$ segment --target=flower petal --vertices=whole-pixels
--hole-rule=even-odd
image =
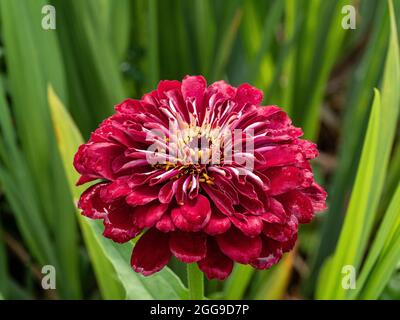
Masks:
[[[134,206],[139,205],[144,205],[158,198],[159,188],[155,187],[156,186],[151,187],[147,185],[142,185],[144,186],[138,186],[134,188],[131,192],[126,198],[126,202],[130,205]]]
[[[312,184],[313,180],[313,176],[311,172],[307,170],[291,166],[281,167],[269,169],[265,174],[267,175],[270,181],[269,188],[269,194],[274,195],[282,194],[291,190],[308,187]]]
[[[248,84],[241,84],[237,89],[235,100],[237,101],[239,105],[243,105],[247,104],[254,105],[258,105],[262,102],[263,98],[263,92],[260,90]]]
[[[251,264],[254,268],[261,269],[267,269],[271,267],[275,264],[278,263],[282,256],[282,251],[281,244],[274,240],[264,237],[262,239],[262,250],[260,256],[252,261],[251,260]]]
[[[257,198],[255,199],[250,198],[245,195],[241,193],[239,194],[240,204],[240,205],[250,212],[257,215],[261,214],[266,211],[265,210],[263,203],[258,199]]]
[[[257,149],[256,148],[257,152],[261,153],[263,157],[265,162],[260,165],[259,168],[264,168],[275,167],[285,165],[291,165],[296,163],[300,161],[304,161],[305,157],[298,146],[290,145],[278,145],[276,146],[269,146]]]
[[[108,203],[113,201],[117,199],[118,198],[123,197],[127,195],[131,192],[132,188],[129,187],[127,179],[124,179],[120,178],[107,185],[104,189],[103,187],[100,193],[100,196],[102,200]]]
[[[184,204],[179,207],[175,208],[171,211],[171,216],[174,223],[178,228],[184,231],[190,231],[195,232],[200,230],[208,223],[211,214],[211,210],[209,201],[206,197],[202,195],[198,195],[195,199],[188,199]]]
[[[279,201],[274,198],[270,197],[269,200],[269,207],[267,212],[261,215],[261,219],[267,222],[272,223],[282,223],[286,222],[288,217],[286,212],[283,206]]]
[[[165,93],[171,90],[176,90],[181,88],[181,84],[179,81],[175,80],[163,80],[159,82],[157,89],[158,94],[160,98],[166,98]]]
[[[225,81],[221,80],[211,84],[207,89],[207,91],[210,95],[215,93],[220,94],[225,98],[228,99],[234,99],[237,89],[228,84]]]
[[[206,81],[203,76],[187,76],[183,79],[182,84],[182,89],[181,87],[183,97],[185,101],[188,99],[193,98],[196,102],[196,108],[200,111],[202,107],[203,97],[207,86]]]
[[[170,239],[170,249],[176,258],[183,262],[187,263],[191,263],[199,261],[206,256],[206,238],[204,234],[189,232],[176,231],[171,234]]]
[[[235,228],[230,228],[226,233],[215,236],[219,247],[224,254],[233,260],[240,263],[247,264],[258,257],[261,251],[262,247],[262,243],[260,237],[255,237],[251,238],[243,234],[242,232]]]
[[[160,232],[157,229],[151,228],[139,239],[134,248],[132,253],[131,260],[131,265],[134,270],[135,271],[147,276],[159,271],[169,262],[171,255],[169,247],[169,234]]]
[[[297,233],[298,227],[298,222],[296,217],[295,216],[291,216],[289,221],[285,224],[273,223],[266,223],[264,224],[263,233],[268,237],[275,240],[280,242],[284,242],[287,241],[293,237],[293,235]]]
[[[203,271],[208,279],[213,279],[224,280],[229,276],[232,271],[233,267],[233,261],[226,256],[222,253],[214,239],[213,240],[210,236],[207,241],[207,252],[206,257],[202,260],[197,263],[201,271]]]
[[[326,203],[327,194],[326,192],[321,186],[314,182],[311,186],[305,189],[301,190],[301,192],[307,196],[310,200],[312,204],[313,208],[315,212],[319,212],[323,211],[327,208]]]
[[[231,198],[229,197],[224,193],[215,188],[213,188],[206,184],[202,184],[203,189],[211,199],[216,207],[220,210],[223,214],[230,215],[234,213],[233,203]]]
[[[114,203],[106,217],[105,217],[103,222],[105,227],[103,234],[105,237],[109,238],[118,243],[123,243],[128,241],[135,237],[140,233],[142,229],[133,224],[132,219],[132,213],[133,209],[122,201],[118,202],[119,203]]]
[[[279,196],[278,199],[289,213],[295,215],[300,223],[307,223],[311,221],[314,215],[313,206],[310,199],[300,191],[294,190]]]
[[[74,166],[77,171],[81,174],[87,176],[98,178],[104,178],[108,180],[114,180],[115,178],[114,172],[112,170],[112,161],[118,156],[123,153],[123,149],[121,146],[114,143],[106,142],[102,142],[96,143],[90,142],[80,146],[78,151],[74,158]]]
[[[115,109],[118,113],[125,114],[133,114],[139,110],[141,106],[141,102],[139,100],[135,100],[130,98],[128,98],[121,103],[116,106]]]
[[[231,222],[240,230],[246,235],[250,237],[254,237],[258,235],[262,232],[263,228],[263,224],[261,218],[257,216],[251,215],[247,215],[236,213],[236,214],[230,217]]]
[[[161,203],[170,203],[175,193],[174,186],[175,185],[173,180],[171,180],[161,187],[158,196],[158,198]]]
[[[231,225],[231,221],[230,220],[227,216],[213,212],[211,215],[210,219],[206,226],[204,228],[204,232],[205,232],[210,235],[215,235],[220,234],[225,232],[229,229]],[[218,209],[213,208],[216,210]]]
[[[159,221],[162,216],[167,210],[169,205],[167,204],[160,204],[159,202],[155,201],[148,204],[142,206],[138,206],[134,208],[133,215],[132,214],[133,219],[133,223],[140,228],[149,228],[153,226]]]
[[[107,186],[107,183],[99,183],[90,187],[82,194],[78,203],[78,208],[82,209],[82,214],[90,218],[95,219],[100,219],[105,217],[107,213],[105,209],[109,206],[100,198],[100,191]]]
[[[170,232],[175,230],[175,226],[169,214],[164,214],[161,218],[156,224],[156,228],[161,231],[164,232]]]

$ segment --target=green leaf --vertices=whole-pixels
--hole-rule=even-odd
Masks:
[[[272,300],[283,299],[290,280],[291,272],[292,274],[293,263],[295,252],[290,252],[283,257],[281,261],[270,269],[264,272],[261,279],[262,279],[254,299],[265,300]]]
[[[164,267],[161,271],[148,277],[143,276],[134,272],[129,263],[133,247],[131,242],[122,245],[117,244],[102,236],[102,232],[103,228],[101,223],[95,221],[91,221],[87,218],[81,217],[90,224],[98,242],[102,248],[104,253],[115,269],[118,278],[125,290],[127,299],[168,299],[175,300],[187,298],[187,292],[180,280],[168,267]]]
[[[262,36],[259,45],[255,59],[250,70],[250,78],[253,83],[255,80],[261,67],[263,59],[271,43],[282,15],[285,5],[285,1],[275,1],[269,11],[265,16],[263,29],[261,31]]]
[[[384,215],[378,231],[367,257],[366,262],[362,269],[361,275],[357,282],[358,284],[358,290],[350,296],[355,296],[361,290],[363,290],[362,297],[369,299],[378,297],[384,288],[397,264],[400,258],[397,254],[398,250],[393,251],[400,242],[400,219],[398,214],[400,211],[400,185],[398,180],[398,185],[397,190],[390,203],[389,207]],[[382,104],[385,104],[398,111],[400,107],[400,94],[394,88],[400,87],[400,61],[398,39],[392,3],[389,1],[390,10],[391,34],[388,51],[382,88]],[[365,283],[365,289],[362,288]]]
[[[398,40],[392,3],[389,2],[391,21],[391,33],[382,86],[382,100],[376,89],[372,110],[355,183],[347,212],[345,221],[336,251],[328,268],[329,277],[325,278],[326,284],[321,284],[317,293],[317,297],[325,299],[330,298],[340,299],[346,297],[346,294],[351,295],[342,288],[340,279],[342,266],[347,265],[352,265],[358,270],[370,237],[383,187],[397,123],[399,110],[400,96],[396,88],[400,88],[400,66]],[[377,236],[376,241],[365,266],[367,271],[371,268],[382,245],[383,239],[394,218],[389,209],[383,220],[380,231]],[[392,262],[393,254],[385,262]],[[363,285],[366,274],[360,278]],[[384,267],[389,268],[390,263]],[[381,285],[384,285],[381,278]]]
[[[29,173],[25,178],[21,177],[13,181],[6,177],[5,179],[14,185],[13,189],[18,192],[12,196],[15,208],[18,195],[27,183],[32,185],[29,189],[30,195],[24,194],[24,198],[30,198],[34,204],[24,203],[18,206],[27,211],[23,215],[31,215],[31,211],[36,211],[39,215],[34,220],[39,219],[33,224],[20,229],[25,233],[35,234],[43,232],[48,235],[49,244],[45,247],[37,247],[34,252],[39,251],[40,255],[44,258],[43,249],[52,245],[51,252],[52,259],[48,260],[51,254],[46,252],[47,258],[41,263],[54,265],[57,269],[59,282],[57,287],[61,296],[71,298],[81,298],[81,290],[79,280],[77,234],[76,220],[71,213],[74,209],[69,200],[69,191],[55,144],[51,129],[50,115],[48,110],[46,86],[47,81],[52,82],[62,97],[66,99],[66,91],[63,65],[56,35],[53,30],[43,30],[41,22],[42,18],[41,8],[49,2],[45,0],[30,1],[26,2],[5,0],[0,3],[0,10],[2,21],[2,31],[7,69],[7,76],[12,104],[12,110],[15,117],[17,142],[21,144],[21,161]],[[19,225],[23,222],[21,217],[17,219]],[[24,234],[25,238],[37,237]],[[8,175],[4,172],[2,176]]]
[[[211,63],[214,56],[215,39],[216,35],[216,29],[215,20],[213,16],[209,0],[195,0],[194,4],[196,9],[194,14],[197,45],[197,51],[199,58],[200,66],[200,70],[203,75],[208,78],[210,71]]]
[[[260,10],[255,2],[251,0],[245,0],[243,7],[243,16],[241,26],[241,36],[239,41],[243,43],[243,47],[246,60],[242,63],[235,62],[238,64],[244,64],[244,68],[243,75],[236,80],[238,82],[248,81],[261,88],[265,87],[265,83],[270,83],[274,73],[274,62],[272,58],[271,51],[273,37],[275,33],[275,27],[280,25],[277,23],[273,24],[274,28],[266,31],[266,25],[270,23],[271,12],[266,10]],[[283,1],[275,1],[272,5],[276,8]],[[261,61],[256,62],[257,58]],[[260,67],[258,69],[256,64]]]
[[[362,244],[363,234],[365,231],[368,215],[373,215],[377,205],[376,195],[380,195],[381,188],[375,179],[376,176],[384,174],[384,169],[378,159],[382,155],[378,153],[379,148],[381,117],[382,117],[379,91],[375,90],[375,96],[361,159],[354,188],[352,194],[345,221],[335,254],[329,266],[329,276],[325,282],[317,293],[317,298],[324,299],[334,298],[339,299],[345,297],[345,292],[341,285],[341,271],[344,265],[351,265],[358,269],[360,261],[360,252]]]
[[[53,249],[51,243],[49,231],[41,214],[36,193],[37,191],[32,182],[32,175],[21,152],[17,147],[17,138],[14,131],[11,115],[5,96],[3,89],[3,83],[0,83],[0,127],[1,131],[0,148],[0,179],[5,195],[13,210],[13,213],[21,233],[29,248],[33,256],[42,264],[57,264],[57,260]],[[37,229],[37,233],[32,231]]]
[[[366,262],[357,281],[357,291],[351,292],[351,297],[357,297],[365,299],[377,299],[385,287],[394,271],[400,260],[400,231],[400,183],[396,192],[385,214],[381,225],[370,251],[369,251]]]
[[[231,1],[227,9],[227,16],[222,27],[219,44],[216,50],[216,55],[211,76],[211,81],[215,81],[220,80],[223,76],[227,64],[233,49],[234,42],[236,38],[241,21],[243,13],[242,8],[238,5],[238,1]]]
[[[335,61],[339,57],[342,42],[347,31],[341,25],[343,15],[341,11],[343,7],[349,1],[345,0],[338,1],[326,3],[324,0],[323,2],[325,6],[319,9],[316,13],[321,18],[321,24],[311,26],[319,34],[315,45],[313,54],[309,56],[311,59],[307,65],[307,70],[302,74],[296,75],[303,77],[305,74],[314,75],[309,77],[309,85],[301,94],[306,95],[307,100],[303,100],[303,105],[306,106],[304,111],[302,111],[302,121],[304,132],[306,138],[315,141],[319,131],[319,125],[320,107],[329,76]],[[305,19],[308,20],[315,20],[313,19]]]
[[[109,25],[108,23],[109,28],[108,28],[110,35],[109,35],[112,46],[115,50],[117,61],[122,62],[128,48],[130,35],[131,20],[130,16],[131,10],[131,0],[121,0],[115,1],[109,0],[110,4],[109,21],[110,19]]]
[[[343,121],[341,137],[339,144],[338,165],[333,176],[333,180],[328,191],[329,196],[328,200],[329,202],[328,211],[324,214],[321,235],[321,240],[318,251],[315,257],[311,273],[311,280],[313,285],[323,260],[333,252],[343,223],[346,201],[353,185],[362,148],[362,142],[364,138],[367,125],[367,121],[370,110],[369,106],[373,97],[372,87],[378,86],[378,81],[381,75],[384,63],[383,58],[387,49],[387,45],[389,32],[389,22],[386,16],[387,7],[385,1],[380,1],[378,6],[373,23],[373,30],[366,50],[360,62],[356,68],[350,81],[349,88],[344,109],[345,112]],[[393,160],[391,164],[396,164]]]
[[[231,275],[229,277],[224,286],[224,299],[231,300],[237,300],[242,299],[247,288],[254,273],[254,269],[251,266],[239,264],[235,264],[234,268]]]
[[[102,14],[92,14],[98,11],[99,5],[96,0],[76,1],[67,1],[53,0],[57,10],[57,32],[60,36],[60,42],[64,59],[69,89],[72,97],[70,107],[72,113],[76,120],[85,130],[85,134],[94,129],[103,119],[111,114],[114,105],[118,103],[126,96],[120,71],[118,67],[117,54],[114,50],[110,39],[109,16],[106,2],[102,4],[106,7],[101,6]]]
[[[156,87],[159,80],[159,59],[158,36],[158,20],[157,16],[158,12],[158,4],[156,0],[148,0],[148,24],[149,48],[148,55],[147,68],[149,78],[149,82],[151,86],[151,89]]]

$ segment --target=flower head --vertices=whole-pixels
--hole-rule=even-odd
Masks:
[[[94,219],[102,219],[104,224],[104,236],[121,243],[128,241],[142,233],[133,250],[131,264],[136,272],[149,275],[162,269],[169,261],[172,255],[186,263],[196,263],[208,278],[225,279],[231,272],[234,263],[249,264],[258,269],[266,269],[277,263],[284,253],[292,249],[297,238],[298,224],[312,221],[314,213],[325,209],[326,192],[314,180],[309,161],[318,154],[315,144],[298,138],[302,135],[301,129],[294,127],[286,114],[277,106],[259,106],[263,97],[263,92],[247,84],[235,88],[220,80],[208,86],[202,76],[188,76],[181,81],[161,81],[156,90],[144,95],[141,100],[128,99],[116,106],[116,113],[102,123],[92,134],[88,142],[80,146],[74,161],[75,168],[81,175],[78,184],[100,179],[99,183],[91,186],[83,193],[78,204],[84,215]]]

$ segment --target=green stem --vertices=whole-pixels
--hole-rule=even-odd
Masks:
[[[204,278],[203,274],[199,269],[196,263],[191,263],[193,264],[187,264],[187,275],[188,279],[189,297],[190,300],[202,300],[204,297]]]

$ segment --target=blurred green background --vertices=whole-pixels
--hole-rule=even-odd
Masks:
[[[211,298],[250,299],[400,299],[400,150],[398,123],[400,80],[397,30],[400,24],[400,0],[395,0],[389,15],[389,2],[378,0],[62,0],[0,0],[0,298],[9,299],[128,299],[187,298],[185,267],[173,260],[169,269],[146,279],[129,270],[129,255],[132,244],[116,245],[100,237],[101,226],[79,218],[74,205],[78,193],[71,185],[73,175],[70,157],[81,138],[76,126],[85,140],[103,119],[112,114],[114,105],[128,97],[137,98],[156,87],[160,79],[180,79],[189,74],[203,74],[209,83],[223,78],[234,86],[247,81],[264,91],[264,103],[280,105],[305,132],[305,137],[318,143],[321,155],[313,164],[316,178],[329,192],[329,210],[301,229],[296,249],[270,270],[259,272],[238,264],[227,282],[206,281],[206,295]],[[54,265],[57,271],[57,290],[42,290],[42,265]],[[342,285],[344,265],[355,266],[358,288],[346,291]],[[49,4],[55,8],[56,28],[47,30],[42,28],[42,19],[49,13],[41,9]],[[356,29],[344,29],[342,23],[349,13],[347,4],[355,9]],[[48,97],[48,86],[54,89]]]

